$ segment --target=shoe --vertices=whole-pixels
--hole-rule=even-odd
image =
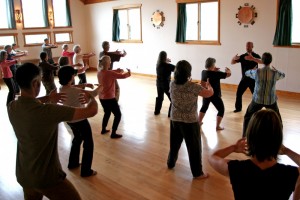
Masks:
[[[159,112],[154,112],[154,115],[159,115],[161,113]]]
[[[85,174],[81,174],[81,177],[86,177],[93,176],[97,174],[97,171],[93,170],[92,169],[89,173]]]
[[[105,134],[111,131],[109,130],[103,130],[102,129],[101,134]]]
[[[235,113],[240,112],[242,111],[238,109],[235,109],[233,112]]]
[[[122,136],[122,135],[115,133],[113,134],[111,134],[111,138],[114,139],[121,138]]]

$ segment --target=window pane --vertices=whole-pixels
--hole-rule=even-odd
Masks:
[[[0,46],[10,45],[14,43],[15,43],[15,36],[0,36]]]
[[[0,29],[4,29],[5,27],[5,29],[9,28],[8,24],[8,20],[7,18],[8,14],[7,13],[7,9],[6,9],[7,7],[6,0],[0,0]]]
[[[300,1],[298,0],[293,0],[292,2],[293,12],[292,10],[293,14],[292,31],[292,43],[300,43],[300,14],[299,10],[300,6]]]
[[[194,4],[186,4],[187,22],[186,36],[186,40],[198,40],[198,4],[196,3]]]
[[[22,0],[22,7],[24,24],[24,28],[31,28],[42,27],[46,27],[44,20],[43,13],[43,11],[42,0]],[[34,7],[34,11],[33,9]]]
[[[200,14],[201,18],[200,29],[200,40],[218,40],[218,2],[209,2],[207,3],[201,3],[200,6]]]
[[[68,26],[67,14],[66,10],[67,12],[66,4],[66,0],[52,0],[53,4],[54,22],[55,27],[63,27]]]
[[[72,41],[71,34],[69,33],[55,33],[55,43],[72,42],[70,41]]]
[[[129,38],[127,39],[136,40],[141,40],[141,36],[140,32],[141,28],[140,23],[140,8],[135,8],[137,9],[132,9],[128,10],[129,18]]]
[[[43,43],[45,38],[49,38],[48,34],[35,34],[31,35],[25,35],[25,44],[41,44]]]
[[[128,35],[127,20],[127,10],[120,10],[118,11],[120,22],[120,39],[123,40],[127,40],[129,38]]]

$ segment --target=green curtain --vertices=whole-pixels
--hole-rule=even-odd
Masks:
[[[45,27],[49,27],[49,23],[48,12],[48,4],[47,0],[42,0],[43,14],[44,21]]]
[[[273,42],[273,45],[280,46],[290,46],[291,44],[292,23],[292,0],[280,0],[279,5],[279,13],[276,30]]]
[[[7,12],[8,26],[8,28],[13,29],[17,28],[16,27],[15,17],[14,12],[14,1],[10,0],[6,0],[6,4],[7,8],[6,7]]]
[[[119,10],[115,9],[113,11],[113,17],[112,32],[112,41],[114,41],[119,42],[120,40],[120,22],[119,18],[118,11]]]
[[[66,0],[66,11],[67,17],[66,15],[67,22],[67,26],[72,26],[71,13],[70,9],[70,5],[69,0]]]
[[[178,12],[177,25],[176,38],[176,42],[185,42],[186,40],[186,31],[187,21],[186,8],[186,4],[178,4]]]

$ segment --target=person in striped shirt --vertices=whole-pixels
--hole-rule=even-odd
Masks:
[[[261,60],[253,57],[252,55],[247,56],[246,59],[254,61],[260,64],[264,64],[264,67],[258,69],[256,68],[245,72],[245,75],[255,80],[255,86],[253,95],[252,100],[247,109],[246,113],[244,117],[243,130],[243,137],[245,137],[246,130],[251,117],[256,111],[260,110],[264,107],[275,111],[281,119],[277,103],[276,86],[276,82],[281,79],[285,77],[284,73],[279,71],[272,66],[271,68],[272,57],[271,53],[265,52],[262,56]]]

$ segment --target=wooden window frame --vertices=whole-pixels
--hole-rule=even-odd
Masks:
[[[18,34],[19,33],[7,33],[5,34],[0,34],[0,38],[2,36],[13,36],[14,38],[14,44],[15,42],[18,46],[18,36],[17,38]],[[3,49],[5,45],[0,45],[0,49]]]
[[[125,5],[121,6],[113,7],[113,10],[128,10],[138,8],[140,9],[140,33],[141,39],[139,40],[123,39],[119,39],[121,40],[117,43],[143,43],[142,36],[142,8],[141,10],[142,4],[128,4],[130,5]]]
[[[191,4],[194,3],[198,3],[198,20],[200,20],[200,14],[199,9],[200,3],[214,2],[218,2],[218,39],[216,40],[211,41],[209,40],[187,40],[182,44],[187,44],[208,45],[221,45],[220,38],[220,0],[176,0],[177,6],[178,8],[178,4],[181,3]],[[200,39],[200,32],[199,23],[198,26],[198,39]],[[181,44],[183,43],[179,43]]]
[[[49,31],[45,32],[30,32],[24,33],[23,31],[22,35],[23,34],[24,43],[24,47],[40,46],[45,42],[43,40],[42,43],[27,44],[26,41],[26,40],[25,36],[28,35],[33,35],[46,34],[48,39],[49,39],[50,44],[51,42],[50,43],[51,39],[51,32]]]
[[[73,42],[73,31],[53,31],[54,39],[54,43],[57,44],[72,44]],[[61,33],[69,33],[70,37],[70,41],[57,42],[56,39],[56,34],[60,34]]]

